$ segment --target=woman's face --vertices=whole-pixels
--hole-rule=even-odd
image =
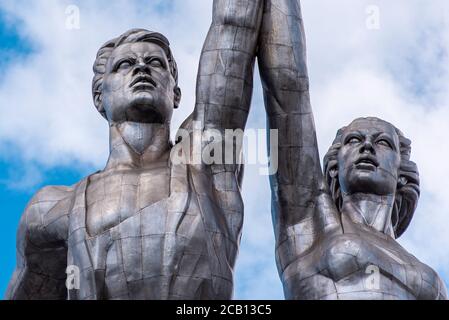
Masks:
[[[401,160],[399,138],[393,126],[379,119],[361,119],[355,121],[349,126],[345,130],[342,136],[342,145],[338,155],[338,171],[339,181],[342,193],[348,195],[356,193],[365,193],[381,195],[394,195],[396,191],[398,180],[398,173]]]

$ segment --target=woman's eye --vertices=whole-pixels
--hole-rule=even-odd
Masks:
[[[350,138],[347,142],[347,143],[352,144],[359,143],[361,140],[360,139],[356,137],[354,137]]]

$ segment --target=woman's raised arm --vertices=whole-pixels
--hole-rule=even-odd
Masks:
[[[270,129],[277,129],[279,138],[278,156],[279,166],[278,171],[271,177],[273,218],[276,237],[276,254],[279,271],[282,277],[285,268],[298,259],[314,245],[316,239],[328,228],[337,226],[336,211],[326,188],[321,168],[314,122],[309,93],[309,83],[306,56],[306,41],[299,0],[265,0],[259,44],[258,60],[263,86],[266,107]]]

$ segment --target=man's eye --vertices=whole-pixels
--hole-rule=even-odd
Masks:
[[[119,62],[116,67],[116,70],[122,69],[126,69],[130,67],[132,63],[131,62],[130,60],[124,60],[120,62]]]
[[[156,67],[160,68],[164,66],[164,65],[160,59],[152,59],[150,63],[152,67]]]
[[[391,144],[386,140],[384,139],[380,139],[382,140],[378,140],[377,143],[379,145],[380,145],[391,148]]]

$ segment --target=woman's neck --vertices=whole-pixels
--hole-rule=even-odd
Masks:
[[[394,195],[382,196],[372,194],[356,193],[358,194],[347,195],[343,195],[343,203],[341,212],[353,222],[357,224],[361,224],[365,225],[394,238],[394,233],[391,219],[394,203]]]

